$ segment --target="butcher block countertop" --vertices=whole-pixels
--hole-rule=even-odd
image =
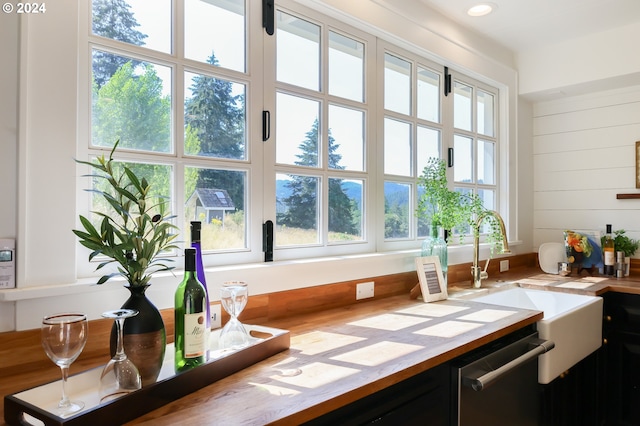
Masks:
[[[260,325],[289,330],[291,338],[290,348],[138,418],[126,424],[173,425],[187,423],[201,425],[223,424],[228,425],[300,424],[353,402],[429,369],[541,319],[541,311],[506,308],[464,300],[447,300],[429,303],[412,299],[406,294],[288,318]],[[8,378],[0,378],[0,388],[8,395],[58,378],[53,367],[44,375],[39,371],[30,371]],[[82,371],[87,366],[74,364],[71,368],[72,374]]]
[[[299,424],[344,406],[434,367],[537,321],[543,317],[541,312],[484,304],[466,299],[464,294],[479,291],[460,285],[449,287],[449,300],[427,303],[420,300],[411,300],[408,294],[358,302],[349,306],[272,320],[257,325],[289,330],[291,338],[290,348],[271,357],[131,421],[127,425],[224,424]],[[584,281],[584,277],[562,277],[544,274],[537,268],[523,268],[508,274],[500,274],[482,284],[490,289],[516,281],[523,287],[597,295],[610,291],[640,293],[640,281],[633,279]],[[59,379],[59,370],[51,363],[51,368],[22,371],[8,377],[0,377],[0,392],[5,395]],[[101,365],[103,360],[79,360],[70,367],[73,374]],[[21,341],[11,342],[19,347]]]
[[[538,311],[512,309],[460,300],[425,303],[420,300],[411,300],[405,295],[368,302],[269,324],[272,327],[289,329],[291,333],[291,348],[139,418],[127,424],[174,425],[188,420],[190,424],[300,424],[427,370],[466,352],[539,320],[543,315]]]

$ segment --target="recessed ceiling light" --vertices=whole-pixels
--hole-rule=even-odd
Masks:
[[[476,5],[475,5],[468,9],[467,14],[474,17],[484,16],[490,14],[497,6],[491,3],[481,3]]]

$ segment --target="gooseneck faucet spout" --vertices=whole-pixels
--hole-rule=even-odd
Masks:
[[[471,268],[471,273],[473,281],[473,288],[480,288],[482,280],[488,278],[487,268],[488,268],[490,258],[487,259],[484,270],[483,270],[478,266],[479,258],[479,237],[481,224],[486,218],[490,216],[499,223],[502,236],[502,246],[503,248],[502,253],[510,253],[509,247],[506,235],[506,230],[504,222],[499,213],[493,210],[486,210],[478,216],[474,226],[474,245],[473,264]]]

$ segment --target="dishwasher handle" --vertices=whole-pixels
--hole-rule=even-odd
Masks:
[[[536,339],[530,344],[534,347],[527,352],[496,369],[476,378],[468,377],[463,377],[462,380],[463,385],[469,386],[476,391],[481,391],[508,373],[515,368],[526,363],[534,358],[551,350],[555,347],[555,342],[548,340]]]

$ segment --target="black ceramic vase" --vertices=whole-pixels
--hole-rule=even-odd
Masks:
[[[125,352],[128,358],[133,362],[140,372],[143,386],[154,383],[157,379],[163,363],[166,343],[166,333],[164,323],[160,312],[146,296],[145,292],[149,285],[145,286],[125,286],[130,292],[130,296],[121,307],[125,309],[133,309],[139,312],[136,316],[125,319],[123,330],[123,343]],[[110,345],[111,355],[115,354],[117,339],[117,331],[115,325],[112,329]]]

